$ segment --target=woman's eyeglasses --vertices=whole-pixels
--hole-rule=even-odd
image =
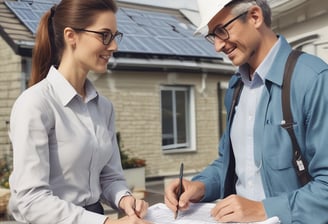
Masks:
[[[105,45],[109,45],[115,38],[115,40],[118,44],[122,39],[123,37],[123,33],[116,31],[114,34],[110,31],[102,31],[104,32],[90,30],[77,28],[71,28],[74,29],[76,31],[89,32],[98,34],[102,36],[103,44]]]
[[[249,12],[247,11],[235,17],[222,26],[223,25],[219,25],[214,28],[213,32],[206,35],[205,38],[212,44],[216,43],[215,42],[215,37],[216,37],[224,41],[229,39],[229,34],[227,30],[226,31],[226,27],[241,17],[247,14]]]

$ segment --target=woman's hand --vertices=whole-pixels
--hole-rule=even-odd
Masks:
[[[139,218],[135,215],[131,215],[133,216],[126,216],[122,218],[115,220],[111,220],[108,218],[105,222],[104,224],[150,224],[152,223],[145,220],[143,220]]]
[[[128,215],[126,216],[138,216],[136,217],[141,218],[145,217],[149,205],[148,204],[146,201],[137,199],[135,198],[131,195],[122,197],[119,203],[119,207]]]
[[[149,204],[146,201],[137,199],[132,196],[133,195],[130,195],[122,197],[119,203],[119,207],[128,215],[116,220],[106,219],[105,223],[103,224],[150,224],[152,223],[142,219],[146,215]]]

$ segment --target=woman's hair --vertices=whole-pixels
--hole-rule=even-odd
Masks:
[[[264,20],[264,24],[265,23],[267,27],[271,27],[271,21],[272,23],[271,16],[271,9],[267,2],[267,0],[234,0],[227,4],[229,5],[226,6],[232,7],[232,13],[237,16],[238,15],[246,11],[252,6],[256,5],[260,7],[262,11]]]
[[[80,28],[84,28],[89,26],[95,22],[96,17],[99,12],[109,10],[116,13],[117,7],[114,0],[63,0],[57,5],[55,5],[44,14],[39,23],[32,55],[32,66],[31,77],[29,83],[29,87],[37,83],[46,77],[49,70],[52,65],[59,65],[65,46],[63,31],[67,27]]]

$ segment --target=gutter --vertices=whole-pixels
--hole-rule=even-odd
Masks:
[[[146,71],[144,70],[169,71],[173,71],[182,70],[192,72],[206,72],[217,73],[221,74],[224,73],[231,74],[237,69],[230,63],[219,60],[205,61],[189,61],[183,60],[161,59],[149,59],[139,58],[141,59],[135,58],[118,58],[112,57],[108,63],[108,69],[113,70],[135,70],[139,71],[141,70]]]

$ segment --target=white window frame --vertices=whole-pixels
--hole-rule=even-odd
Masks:
[[[172,85],[163,85],[160,89],[161,93],[164,90],[169,90],[173,91],[178,90],[182,90],[187,91],[188,97],[188,104],[186,107],[187,113],[186,117],[187,117],[187,125],[186,129],[187,133],[186,139],[187,137],[187,143],[185,144],[174,144],[166,146],[162,146],[162,152],[166,154],[173,153],[177,153],[195,151],[196,149],[196,137],[195,106],[195,100],[194,87],[190,86]],[[162,125],[162,98],[160,98],[161,122]],[[163,136],[164,135],[161,135],[161,140]]]

